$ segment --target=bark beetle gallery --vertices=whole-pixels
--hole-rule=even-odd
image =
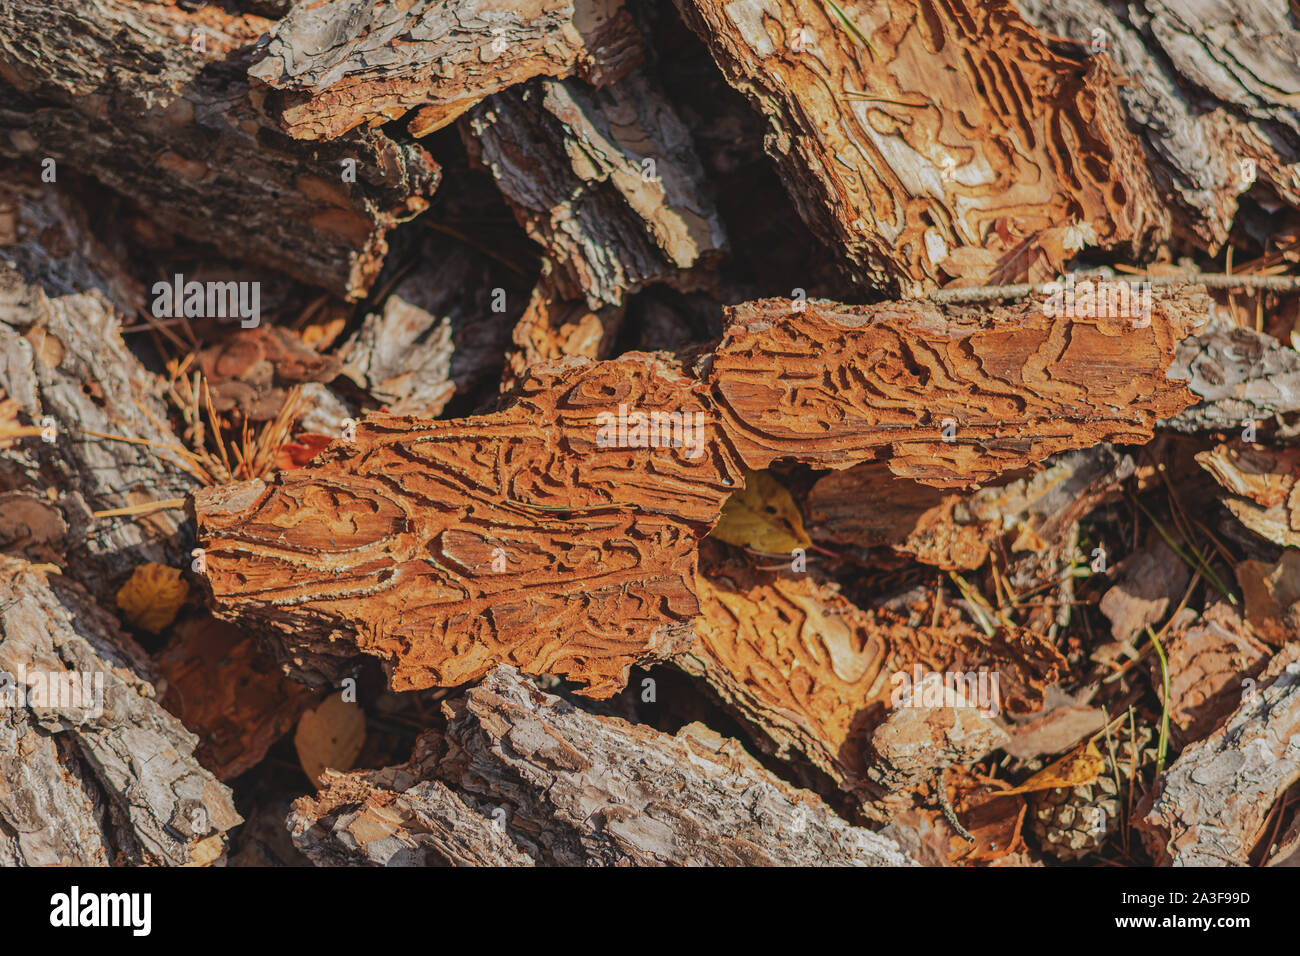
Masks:
[[[1300,858],[1300,277],[1300,26],[1284,0],[537,0],[500,5],[467,0],[0,0],[0,864],[31,865],[1296,865]]]

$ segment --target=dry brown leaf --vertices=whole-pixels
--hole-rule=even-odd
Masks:
[[[803,526],[801,515],[789,491],[767,472],[746,472],[744,489],[734,493],[725,504],[718,522],[709,536],[730,544],[769,554],[787,554],[797,548],[808,548],[810,540]]]
[[[1100,777],[1105,768],[1105,760],[1094,743],[1089,741],[1069,754],[1035,774],[1018,787],[999,792],[997,796],[1020,794],[1043,790],[1071,788],[1091,783]]]
[[[364,711],[358,704],[344,701],[341,692],[328,698],[318,707],[302,714],[294,738],[294,743],[303,771],[317,785],[324,770],[329,769],[345,772],[351,769],[364,744],[366,723]]]
[[[179,569],[151,562],[136,568],[116,596],[116,604],[132,625],[155,634],[159,633],[170,625],[188,596],[188,585],[181,576]]]

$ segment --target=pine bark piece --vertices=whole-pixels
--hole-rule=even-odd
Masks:
[[[980,482],[1066,450],[1106,442],[1146,444],[1157,421],[1182,410],[1195,400],[1182,383],[1165,378],[1177,343],[1205,319],[1210,300],[1195,289],[1153,297],[1150,324],[1143,328],[1121,318],[1046,318],[1042,298],[993,309],[974,310],[907,303],[849,307],[810,301],[801,313],[789,300],[767,299],[727,308],[727,327],[705,376],[723,428],[748,468],[760,470],[779,460],[799,461],[815,467],[841,469],[866,460],[885,457],[893,474],[939,487]],[[950,422],[952,441],[942,439],[945,422]]]
[[[35,0],[3,0],[0,11],[10,26],[0,38],[0,79],[11,85],[0,108],[0,150],[38,168],[45,157],[57,159],[60,170],[88,175],[140,204],[160,225],[254,263],[275,268],[347,298],[360,298],[378,273],[387,249],[385,237],[390,228],[423,210],[439,178],[438,168],[420,147],[396,142],[379,131],[366,131],[308,149],[272,127],[254,110],[245,73],[250,47],[269,22],[255,16],[230,16],[211,4],[196,12],[142,0],[107,0],[99,5],[51,5]],[[351,160],[356,182],[343,181]]]
[[[1254,680],[1265,667],[1272,652],[1267,646],[1254,639],[1238,614],[1228,604],[1220,603],[1211,606],[1195,620],[1169,634],[1165,641],[1169,675],[1169,716],[1184,741],[1198,740],[1210,733],[1251,691]],[[1164,703],[1159,667],[1157,662],[1152,669],[1153,684]]]
[[[1110,622],[1113,640],[1131,645],[1143,634],[1146,628],[1163,620],[1171,607],[1175,607],[1184,593],[1190,578],[1188,567],[1163,540],[1151,540],[1146,548],[1126,558],[1116,569],[1118,580],[1103,595],[1097,607]]]
[[[337,358],[322,355],[308,346],[290,329],[269,325],[262,325],[256,328],[233,330],[219,342],[197,353],[197,366],[203,374],[215,412],[227,412],[237,408],[241,416],[251,421],[270,421],[279,414],[288,395],[288,387],[299,384],[328,382],[338,375],[340,368]]]
[[[1139,245],[1168,232],[1167,218],[1136,141],[1128,132],[1105,64],[1097,63],[1083,75],[1077,63],[1055,55],[1008,0],[874,4],[848,1],[839,5],[872,44],[860,44],[830,6],[817,0],[677,0],[684,17],[708,47],[725,76],[773,125],[766,144],[802,216],[825,243],[843,257],[854,281],[902,292],[941,280],[940,264],[956,252],[993,248],[1001,233],[1028,237],[1073,223],[1089,229],[1102,246]]]
[[[248,74],[277,90],[268,104],[285,130],[298,139],[333,139],[361,124],[380,125],[419,108],[410,128],[422,136],[450,123],[484,97],[536,76],[577,76],[597,86],[618,78],[642,58],[640,39],[620,0],[541,0],[512,9],[509,5],[485,8],[469,0],[396,2],[392,0],[328,0],[299,4],[270,29],[270,36]]]
[[[404,766],[350,774],[326,771],[319,794],[296,800],[287,822],[295,846],[317,866],[534,866],[535,860],[514,844],[488,806],[477,807],[438,780],[420,779],[420,766]]]
[[[208,860],[224,843],[223,833],[241,822],[228,790],[194,760],[195,737],[155,702],[152,672],[144,652],[119,630],[116,619],[98,607],[81,587],[15,559],[0,556],[0,671],[5,672],[5,717],[0,723],[0,863],[7,865],[177,865]],[[63,685],[56,695],[51,690],[51,676]]]
[[[910,861],[892,840],[841,821],[813,794],[790,787],[762,767],[735,742],[723,739],[700,725],[690,725],[674,736],[615,718],[594,716],[540,690],[508,666],[500,666],[445,709],[449,719],[445,740],[432,733],[420,739],[411,764],[363,775],[327,778],[327,789],[315,802],[299,800],[290,823],[301,847],[317,843],[329,832],[315,821],[319,804],[359,805],[376,821],[366,829],[380,838],[354,850],[356,825],[333,840],[334,855],[357,861],[385,853],[390,845],[416,846],[429,840],[425,833],[464,817],[467,807],[494,823],[523,854],[542,865],[908,865]],[[473,855],[503,861],[511,858],[499,847],[478,839]],[[462,839],[474,840],[483,828],[465,827]],[[408,830],[404,820],[419,815],[420,826]]]
[[[1098,0],[1016,0],[1027,19],[1045,32],[1089,46],[1101,39],[1118,72],[1142,81],[1120,85],[1117,94],[1147,152],[1154,176],[1175,203],[1178,232],[1194,237],[1212,253],[1225,241],[1237,210],[1238,197],[1255,182],[1241,173],[1241,160],[1254,158],[1261,179],[1271,180],[1281,197],[1295,192],[1284,167],[1300,158],[1300,131],[1288,96],[1300,91],[1295,62],[1300,37],[1285,17],[1284,5],[1233,0],[1212,4],[1141,2],[1111,4]]]
[[[1228,721],[1210,737],[1189,746],[1159,780],[1151,808],[1137,824],[1157,863],[1181,866],[1245,866],[1262,833],[1271,808],[1276,799],[1300,777],[1300,648],[1290,645],[1274,657],[1254,694],[1247,694]]]
[[[490,260],[461,243],[434,236],[424,241],[420,261],[386,296],[381,311],[368,315],[360,330],[341,350],[345,357],[343,373],[366,390],[394,414],[431,417],[439,416],[454,395],[467,394],[498,377],[502,366],[501,352],[507,347],[518,308],[494,309],[495,290],[503,288]]]
[[[699,605],[693,592],[697,545],[741,480],[739,467],[708,424],[707,409],[679,369],[651,355],[632,354],[598,365],[574,360],[535,370],[507,410],[471,419],[440,421],[374,416],[358,427],[354,444],[337,443],[304,468],[280,474],[272,485],[255,482],[202,491],[194,499],[200,541],[206,549],[207,580],[218,616],[249,620],[276,633],[298,675],[318,683],[336,680],[359,651],[383,659],[395,690],[457,685],[481,676],[500,660],[533,672],[568,676],[597,698],[621,689],[631,663],[672,655],[686,642]],[[689,447],[600,447],[602,413],[617,415],[620,403],[638,411],[689,414],[703,443],[693,459]]]
[[[693,645],[673,659],[676,665],[703,681],[752,731],[760,746],[783,760],[796,753],[846,791],[865,799],[878,795],[867,784],[868,749],[873,730],[888,718],[901,675],[912,681],[917,667],[923,672],[999,670],[999,706],[1024,714],[1041,705],[1043,691],[1065,664],[1053,646],[1027,633],[1001,635],[991,640],[951,612],[935,624],[922,624],[896,612],[859,610],[834,587],[803,576],[773,576],[730,564],[697,581],[702,608]]]
[[[1300,494],[1297,490],[1297,479],[1300,475],[1300,447],[1267,447],[1234,441],[1197,454],[1196,459],[1228,493],[1222,502],[1240,522],[1254,533],[1285,547],[1300,547]]]
[[[471,112],[467,144],[473,156],[491,170],[525,230],[546,249],[555,267],[551,277],[562,299],[585,298],[590,309],[622,304],[626,295],[654,282],[675,282],[680,272],[717,257],[726,248],[726,236],[689,133],[660,88],[645,71],[637,71],[599,90],[588,90],[576,81],[537,79],[520,88],[495,95]]]
[[[583,302],[562,301],[551,278],[545,276],[534,289],[527,307],[511,332],[513,348],[508,355],[501,383],[501,392],[508,392],[516,386],[531,366],[573,356],[595,359],[607,358],[613,349],[615,339],[625,312],[622,307],[608,306],[593,310]]]
[[[165,684],[161,694],[162,704],[200,739],[195,758],[221,781],[230,781],[260,763],[272,745],[293,727],[304,710],[315,702],[318,694],[283,677],[272,656],[261,650],[256,639],[226,623],[206,616],[186,619],[175,627],[173,641],[156,657],[156,667]]]
[[[1280,647],[1300,634],[1300,551],[1288,548],[1284,550],[1278,561],[1273,563],[1250,560],[1239,562],[1234,570],[1238,583],[1241,587],[1246,619],[1252,633],[1272,646]]]
[[[1228,323],[1215,322],[1199,334],[1186,338],[1179,345],[1169,376],[1188,379],[1188,387],[1200,397],[1201,401],[1163,423],[1165,427],[1184,432],[1227,430],[1238,432],[1246,421],[1263,422],[1278,414],[1300,411],[1300,354],[1268,335]]]
[[[971,764],[1009,742],[1009,735],[972,701],[958,690],[954,693],[944,686],[941,674],[928,674],[912,691],[912,705],[896,708],[873,732],[870,739],[872,761],[868,769],[869,778],[892,792],[915,787],[933,779],[936,773],[951,766]],[[939,706],[925,706],[929,695],[953,701]]]
[[[1118,483],[1134,470],[1132,460],[1103,445],[1053,456],[1037,474],[966,493],[946,491],[894,476],[887,465],[872,462],[828,474],[813,485],[806,500],[810,534],[817,540],[866,548],[886,546],[915,556],[919,561],[945,569],[969,570],[982,566],[999,535],[1008,535],[1010,551],[1059,549],[1068,527],[1115,493]],[[863,501],[873,502],[873,508],[863,508]]]
[[[51,193],[33,193],[21,188],[7,192],[17,203],[22,240],[0,251],[0,391],[18,404],[25,424],[38,426],[52,418],[54,443],[27,437],[0,452],[6,484],[44,494],[49,487],[57,490],[56,506],[66,527],[67,572],[105,600],[109,582],[146,560],[179,567],[183,557],[176,535],[184,516],[178,509],[139,516],[93,518],[91,513],[185,496],[197,482],[180,466],[179,441],[165,426],[167,413],[160,399],[162,381],[146,370],[124,344],[119,333],[123,313],[134,312],[132,284],[113,269],[113,259],[78,221],[77,211]],[[130,441],[116,441],[101,435],[119,436]]]

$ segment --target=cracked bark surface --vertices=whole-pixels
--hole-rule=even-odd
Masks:
[[[56,507],[67,530],[68,572],[101,597],[108,593],[108,583],[146,559],[178,566],[184,556],[178,534],[184,516],[168,510],[140,517],[92,518],[92,512],[184,496],[197,484],[167,451],[180,445],[163,423],[167,416],[159,396],[163,384],[128,351],[119,333],[122,315],[131,313],[140,290],[124,274],[113,271],[113,258],[94,240],[76,208],[47,191],[14,183],[0,189],[0,199],[15,203],[20,240],[0,250],[0,391],[17,403],[28,425],[53,419],[55,442],[30,437],[0,451],[0,488],[14,491],[55,489],[57,496],[44,502]],[[95,434],[121,436],[129,441],[104,440]]]
[[[0,556],[0,673],[7,705],[0,723],[0,865],[207,864],[223,855],[225,832],[241,822],[227,789],[193,759],[196,738],[154,700],[153,673],[147,657],[81,587],[20,560]],[[70,692],[66,686],[55,695],[43,675],[101,675],[102,700]]]
[[[1300,777],[1300,650],[1293,644],[1277,654],[1261,678],[1257,690],[1243,692],[1241,704],[1223,726],[1210,736],[1189,746],[1158,781],[1151,806],[1137,822],[1145,841],[1158,864],[1180,866],[1245,866],[1260,837],[1274,801]]]
[[[733,309],[733,323],[697,381],[666,358],[635,354],[599,364],[576,359],[535,367],[507,409],[489,415],[444,422],[376,415],[358,429],[355,443],[337,443],[309,466],[275,479],[200,491],[192,498],[213,607],[220,617],[271,627],[297,676],[320,685],[348,673],[358,652],[384,660],[394,689],[450,686],[481,676],[497,661],[576,680],[591,696],[606,697],[622,688],[630,664],[669,657],[684,646],[700,606],[694,590],[698,545],[741,480],[740,459],[756,469],[782,457],[820,467],[841,467],[886,454],[891,471],[940,484],[973,481],[1065,449],[1107,440],[1145,442],[1155,421],[1190,403],[1191,395],[1163,375],[1175,342],[1193,324],[1200,296],[1165,297],[1146,329],[1113,328],[1089,319],[1052,324],[1033,303],[988,313],[902,305],[795,309],[788,301],[766,300]],[[601,418],[621,408],[694,417],[699,456],[686,447],[601,447]],[[945,409],[962,416],[962,440],[948,444],[936,436]]]
[[[378,771],[328,776],[321,794],[297,801],[288,823],[297,845],[316,861],[401,865],[488,860],[501,865],[908,865],[904,852],[886,837],[846,824],[812,794],[780,781],[735,744],[696,724],[673,736],[623,720],[590,714],[543,692],[508,666],[499,667],[445,708],[449,720],[445,736],[431,732],[420,739],[410,764]]]
[[[705,42],[726,78],[772,123],[766,144],[803,218],[831,249],[838,250],[856,283],[904,292],[941,281],[940,263],[965,249],[1021,254],[1015,243],[998,248],[999,230],[1037,246],[1036,234],[1071,222],[1088,226],[1101,246],[1141,246],[1168,233],[1168,221],[1136,140],[1127,132],[1106,63],[1085,69],[1053,52],[1008,0],[941,3],[929,0],[889,3],[844,2],[841,6],[879,53],[858,42],[828,5],[816,0],[677,0],[684,19]]]
[[[332,139],[361,124],[380,125],[418,108],[410,127],[417,137],[445,126],[486,96],[537,76],[577,76],[597,86],[620,77],[643,56],[639,36],[619,0],[529,0],[509,5],[482,5],[469,0],[397,2],[393,0],[327,0],[319,3],[297,4],[273,28],[248,73],[274,90],[267,106],[291,135],[300,139]]]
[[[34,0],[3,0],[0,14],[10,26],[0,37],[0,82],[7,83],[0,123],[0,150],[38,169],[46,156],[139,203],[163,227],[257,264],[268,265],[347,298],[361,298],[378,273],[387,249],[385,236],[394,225],[424,210],[440,171],[421,147],[397,142],[380,131],[365,131],[311,147],[296,143],[259,117],[245,75],[251,45],[271,23],[255,15],[232,16],[209,4],[197,11],[143,0],[110,0],[92,5],[52,5]],[[348,160],[355,166],[355,182],[344,181]]]
[[[546,249],[555,267],[550,277],[562,298],[586,298],[589,309],[622,304],[626,295],[656,281],[680,285],[680,272],[717,257],[726,247],[725,233],[689,133],[655,80],[639,69],[600,90],[587,90],[579,82],[541,79],[490,98],[470,113],[466,141],[471,153],[492,172],[524,229]]]

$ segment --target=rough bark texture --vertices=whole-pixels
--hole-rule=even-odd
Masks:
[[[520,308],[507,294],[502,302],[496,293],[506,291],[490,260],[461,244],[436,237],[425,241],[423,259],[390,291],[381,311],[371,314],[343,350],[346,357],[343,372],[396,415],[437,417],[454,395],[467,394],[496,378]]]
[[[184,516],[178,510],[137,517],[92,518],[92,512],[184,496],[197,484],[179,465],[178,441],[166,428],[160,381],[126,349],[119,332],[122,314],[130,314],[138,288],[112,269],[113,258],[92,239],[74,208],[45,190],[16,186],[0,189],[0,202],[7,197],[17,205],[19,240],[0,249],[0,392],[19,406],[24,423],[36,426],[52,418],[54,442],[32,436],[0,451],[0,488],[39,492],[54,488],[58,497],[27,509],[56,507],[67,534],[66,547],[69,573],[102,597],[110,582],[146,559],[178,567],[183,556],[177,533]],[[11,529],[12,541],[25,540],[47,521],[33,514],[26,531]],[[6,520],[15,516],[9,504],[5,506]],[[131,441],[115,441],[98,435],[118,436]]]
[[[885,464],[869,463],[823,476],[810,490],[806,501],[811,533],[817,540],[866,548],[885,546],[914,555],[918,560],[946,569],[973,569],[982,565],[1001,538],[1011,552],[1059,549],[1074,522],[1115,493],[1121,480],[1132,473],[1134,463],[1105,444],[1052,457],[1036,475],[966,493],[946,491],[894,476]]]
[[[1126,130],[1106,64],[1099,62],[1085,73],[1077,63],[1054,54],[1007,0],[911,0],[886,5],[847,1],[839,6],[870,40],[871,48],[859,42],[831,8],[820,0],[677,0],[684,17],[707,44],[723,73],[773,124],[766,143],[803,218],[844,260],[856,281],[905,291],[941,280],[943,260],[970,250],[1027,258],[1050,247],[1045,231],[1073,225],[1089,230],[1095,243],[1140,245],[1167,231],[1167,220],[1137,143]]]
[[[1209,737],[1189,746],[1158,782],[1152,806],[1138,824],[1157,863],[1178,866],[1245,866],[1260,837],[1273,802],[1300,777],[1300,656],[1300,650],[1293,645],[1276,655],[1257,688],[1244,691],[1239,707],[1223,727]]]
[[[526,231],[544,247],[553,262],[555,290],[565,299],[585,297],[590,308],[622,304],[625,295],[655,281],[675,281],[681,271],[713,258],[725,247],[725,234],[687,130],[659,88],[644,71],[637,71],[598,91],[587,90],[579,82],[542,79],[490,98],[471,113],[467,142],[475,157],[490,169]]]
[[[278,91],[267,104],[290,134],[302,139],[332,139],[361,124],[380,125],[419,107],[410,127],[419,136],[446,125],[489,94],[540,75],[559,77],[576,75],[596,85],[616,79],[634,65],[642,55],[639,38],[619,0],[531,0],[522,4],[482,5],[471,0],[396,2],[392,0],[330,0],[298,4],[273,27],[249,73]]]
[[[272,627],[303,677],[333,679],[357,650],[381,657],[390,667],[394,689],[455,685],[479,677],[501,660],[530,672],[561,674],[584,684],[592,696],[608,696],[624,686],[628,666],[642,659],[668,656],[689,639],[689,623],[699,609],[693,590],[697,546],[741,476],[731,454],[706,427],[699,429],[704,448],[692,459],[687,447],[600,447],[601,413],[616,414],[618,406],[705,416],[708,409],[691,391],[691,381],[662,359],[632,354],[610,363],[564,363],[536,370],[505,411],[472,419],[442,422],[376,416],[357,429],[355,444],[337,443],[308,468],[280,475],[270,487],[256,482],[199,492],[195,504],[211,590],[220,613]]]
[[[647,727],[586,713],[541,690],[504,665],[445,708],[449,721],[445,737],[430,733],[420,740],[411,764],[362,774],[328,775],[321,795],[297,801],[289,823],[297,845],[316,860],[398,864],[487,860],[502,864],[531,862],[556,865],[905,865],[910,861],[892,840],[842,822],[814,795],[780,781],[734,743],[694,724],[672,737]]]
[[[254,109],[244,71],[250,45],[270,23],[255,16],[231,16],[208,4],[198,11],[142,0],[109,0],[91,5],[3,0],[0,15],[8,24],[0,39],[0,80],[8,84],[0,108],[0,150],[39,169],[45,156],[58,160],[58,170],[92,177],[143,206],[163,228],[220,248],[223,253],[272,267],[346,297],[361,297],[378,273],[386,250],[385,235],[393,225],[422,211],[438,181],[439,171],[422,148],[398,143],[378,131],[367,131],[308,149],[268,125]],[[356,181],[345,181],[351,160]]]
[[[588,308],[584,301],[565,302],[556,294],[551,277],[544,277],[534,289],[524,313],[514,327],[511,334],[513,348],[508,352],[506,367],[501,383],[501,391],[507,392],[515,388],[531,366],[568,357],[601,359],[609,357],[626,310],[618,306],[606,306],[595,310]]]
[[[1156,422],[1189,406],[1195,399],[1182,384],[1165,378],[1177,343],[1205,320],[1210,300],[1193,290],[1155,297],[1149,324],[1130,318],[1046,318],[1042,299],[996,309],[973,310],[906,303],[850,307],[811,302],[798,314],[787,300],[769,299],[728,308],[725,336],[715,351],[706,377],[724,429],[749,469],[761,469],[778,460],[800,461],[821,468],[844,468],[871,458],[887,458],[892,473],[937,486],[980,482],[1069,448],[1089,447],[1103,441],[1143,444],[1151,439]],[[943,439],[945,422],[950,423],[951,441]]]
[[[1050,643],[1028,632],[1003,633],[991,639],[952,612],[928,625],[899,612],[861,610],[841,596],[837,588],[804,576],[760,574],[740,566],[727,566],[697,581],[702,607],[693,645],[673,659],[684,671],[703,678],[715,695],[752,728],[762,747],[784,760],[796,753],[847,791],[862,797],[874,796],[867,784],[868,747],[873,730],[888,718],[901,674],[912,680],[916,666],[926,673],[997,668],[1001,671],[1001,706],[1022,714],[1040,706],[1044,687],[1054,680],[1064,661]]]
[[[0,712],[0,865],[208,864],[224,853],[224,832],[241,822],[227,789],[193,759],[196,738],[155,702],[149,659],[84,590],[54,574],[8,557],[0,559],[0,699],[6,704]],[[76,693],[65,683],[55,696],[49,677],[79,680]]]
[[[1178,345],[1175,360],[1169,371],[1170,377],[1187,379],[1188,386],[1201,400],[1165,422],[1164,426],[1185,432],[1222,430],[1240,431],[1246,421],[1264,422],[1276,415],[1300,410],[1300,354],[1270,336],[1226,322],[1216,321],[1200,333],[1185,339]]]
[[[1261,179],[1271,182],[1275,193],[1295,204],[1298,191],[1286,167],[1300,158],[1300,126],[1293,107],[1300,90],[1300,71],[1294,53],[1300,38],[1284,2],[1260,0],[1131,0],[1114,4],[1097,0],[1015,0],[1028,19],[1044,31],[1091,47],[1103,45],[1121,73],[1141,80],[1120,86],[1119,97],[1148,153],[1155,177],[1177,202],[1178,229],[1214,251],[1225,241],[1237,208],[1237,197],[1253,185],[1254,179],[1241,173],[1241,159],[1254,159]]]

